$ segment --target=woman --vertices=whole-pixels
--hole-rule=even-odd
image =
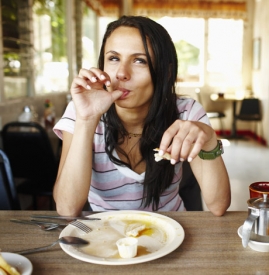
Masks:
[[[209,210],[216,215],[223,215],[230,204],[230,189],[227,171],[220,155],[212,160],[203,160],[198,155],[201,150],[215,152],[218,144],[215,132],[209,125],[209,121],[201,105],[191,99],[177,98],[175,91],[175,85],[177,73],[177,60],[175,48],[168,33],[161,25],[145,17],[123,16],[118,20],[109,24],[101,46],[98,68],[81,69],[71,86],[72,100],[62,118],[53,129],[63,140],[62,154],[57,178],[54,189],[54,195],[58,213],[62,215],[79,215],[88,199],[93,211],[137,209],[151,211],[183,211],[184,206],[178,194],[179,186],[182,175],[182,161],[189,161],[201,188],[204,200]],[[155,147],[160,147],[159,155],[170,154],[171,160],[154,161]]]

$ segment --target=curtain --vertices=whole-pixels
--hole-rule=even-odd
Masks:
[[[153,16],[160,17],[164,16],[181,17],[220,18],[227,18],[242,19],[246,20],[247,16],[247,0],[132,0],[132,14],[134,15]],[[84,0],[88,6],[97,12],[101,16],[119,16],[121,5],[123,0]]]

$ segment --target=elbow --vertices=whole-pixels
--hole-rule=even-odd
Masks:
[[[83,207],[81,208],[76,205],[75,205],[72,203],[68,203],[68,201],[67,199],[59,198],[56,196],[54,196],[55,203],[56,207],[56,212],[61,216],[80,216],[81,212]]]
[[[77,210],[73,208],[63,207],[61,205],[57,205],[56,203],[56,213],[57,211],[58,215],[63,216],[79,216],[81,215],[81,211],[75,211]]]
[[[227,209],[223,210],[221,209],[218,209],[214,210],[210,210],[213,215],[219,217],[223,216],[225,214],[226,210]]]
[[[213,213],[212,214],[219,217],[224,215],[229,207],[231,202],[231,198],[230,197],[228,198],[220,204],[209,207],[208,206],[209,210]]]

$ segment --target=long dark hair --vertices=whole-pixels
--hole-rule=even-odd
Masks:
[[[141,161],[146,161],[146,170],[144,184],[144,192],[142,202],[146,208],[152,203],[153,210],[158,210],[161,193],[171,185],[174,174],[174,166],[167,161],[155,162],[153,149],[159,146],[163,133],[178,117],[176,102],[175,86],[177,74],[177,57],[174,45],[167,31],[158,23],[146,17],[138,16],[124,16],[119,19],[109,24],[103,39],[98,64],[100,69],[104,70],[104,50],[107,39],[115,29],[122,26],[135,28],[139,30],[142,38],[149,66],[151,76],[154,88],[154,92],[151,104],[147,115],[144,122],[144,127],[140,141]],[[119,147],[120,141],[127,131],[125,129],[116,113],[115,105],[113,104],[108,111],[103,117],[106,127],[105,135],[106,147],[106,151],[111,161],[119,165],[130,167],[130,164],[122,161],[114,157],[111,152],[115,149],[118,150],[128,158],[127,154],[123,152]],[[150,43],[154,56],[154,65],[150,57],[147,43]]]

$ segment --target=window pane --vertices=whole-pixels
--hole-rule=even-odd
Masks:
[[[92,67],[96,67],[97,57],[96,51],[97,35],[97,18],[96,13],[87,7],[85,3],[84,2],[85,7],[83,9],[82,32],[82,63],[82,67],[88,69]]]
[[[88,69],[92,67],[97,67],[97,63],[99,55],[100,47],[108,24],[113,21],[118,19],[115,17],[98,17],[95,12],[90,9],[86,6],[85,10],[84,8],[82,27],[82,54],[83,58],[82,63],[82,67]]]
[[[208,77],[208,81],[209,85],[221,87],[225,89],[229,87],[234,87],[241,86],[242,82],[242,78],[241,74],[242,68],[242,60],[243,38],[243,20],[223,19],[208,19],[208,58],[207,65]]]
[[[164,17],[156,21],[159,23],[168,31],[175,45],[178,57],[179,66],[178,69],[178,80],[181,82],[189,82],[198,84],[202,82],[204,57],[203,53],[204,51],[204,33],[205,23],[204,19],[198,18],[178,18]]]
[[[27,95],[27,87],[32,74],[33,48],[31,42],[31,20],[29,14],[29,10],[30,8],[27,1],[1,0],[1,12],[2,16],[1,20],[2,24],[3,42],[3,55],[0,57],[3,58],[4,86],[5,97],[6,99],[21,97]]]
[[[53,0],[49,1],[39,1],[34,4],[34,13],[33,17],[34,23],[34,45],[36,52],[34,61],[36,77],[35,86],[36,93],[56,92],[67,91],[68,89],[68,69],[67,56],[66,43],[65,2],[67,1],[59,0]]]

